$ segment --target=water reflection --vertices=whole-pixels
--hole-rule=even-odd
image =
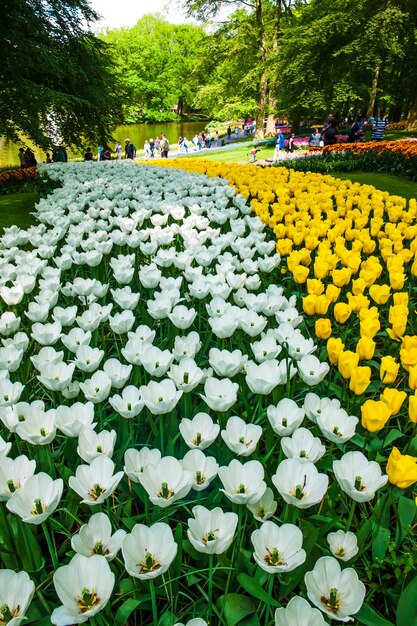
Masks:
[[[146,139],[154,138],[164,132],[171,144],[177,143],[178,138],[180,135],[191,140],[194,135],[202,131],[207,122],[177,122],[153,124],[140,124],[121,126],[116,127],[114,134],[114,142],[109,145],[113,150],[117,140],[124,146],[124,140],[128,137],[138,150],[142,150]],[[20,147],[29,147],[34,151],[36,158],[39,163],[46,162],[46,153],[35,146],[29,141],[24,144],[15,144],[0,137],[0,167],[4,167],[10,165],[19,165],[18,151]],[[68,150],[69,158],[82,158],[85,151],[76,152]],[[97,156],[97,146],[91,146],[94,155]]]

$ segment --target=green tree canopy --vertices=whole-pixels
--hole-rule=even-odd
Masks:
[[[206,35],[201,27],[190,25],[180,25],[170,24],[161,14],[149,14],[141,18],[134,27],[108,30],[102,36],[104,41],[113,45],[113,53],[116,66],[116,75],[124,89],[123,106],[128,116],[133,120],[139,116],[149,121],[157,121],[165,113],[177,108],[179,112],[190,110],[192,106],[195,92],[204,77],[197,70],[197,61],[202,52],[202,48]]]
[[[110,59],[107,45],[92,34],[88,26],[98,18],[87,0],[2,0],[0,6],[0,133],[12,140],[18,140],[22,134],[41,146],[48,147],[53,140],[78,145],[81,138],[102,140],[108,137],[110,124],[120,118],[115,92],[117,87],[109,69]]]

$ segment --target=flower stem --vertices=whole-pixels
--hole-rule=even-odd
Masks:
[[[356,505],[356,501],[352,499],[348,520],[346,526],[346,532],[350,529],[355,511]]]
[[[271,602],[273,587],[274,579],[274,575],[270,573],[268,582],[267,591],[268,599],[266,605],[265,617],[265,621],[264,622],[265,626],[268,626],[269,622],[269,618],[271,609]]]
[[[150,579],[149,581],[152,606],[153,623],[155,626],[158,622],[157,605],[156,599],[155,584],[154,579]]]
[[[58,561],[55,547],[54,547],[50,533],[48,528],[46,522],[42,522],[42,527],[43,531],[48,547],[49,552],[51,557],[54,570],[56,570],[58,566]]]
[[[209,569],[208,590],[208,596],[209,600],[208,607],[208,617],[210,620],[212,613],[212,606],[213,584],[213,554],[209,554]]]

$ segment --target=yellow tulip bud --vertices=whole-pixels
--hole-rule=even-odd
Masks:
[[[326,298],[333,303],[337,301],[339,297],[341,289],[332,284],[328,284],[326,290]]]
[[[390,296],[391,291],[388,285],[377,285],[373,284],[369,290],[369,294],[374,301],[378,304],[385,304],[388,300]]]
[[[390,384],[394,383],[397,377],[399,369],[399,365],[392,356],[386,356],[381,358],[380,371],[380,380],[385,384]]]
[[[372,359],[374,354],[376,345],[375,341],[371,338],[366,336],[362,336],[359,340],[356,346],[356,351],[359,356],[359,360],[367,360]]]
[[[353,369],[350,380],[349,385],[350,390],[357,395],[360,395],[365,392],[370,383],[371,375],[371,368],[367,366],[358,366]]]
[[[417,423],[417,396],[415,395],[411,395],[413,396],[409,396],[409,416],[410,420],[414,423]]]
[[[391,411],[389,405],[382,401],[367,400],[361,407],[362,425],[365,429],[371,432],[375,432],[381,430],[385,425],[391,415]]]
[[[315,333],[318,338],[324,339],[328,339],[331,335],[332,329],[330,320],[326,318],[318,318],[315,323]]]
[[[386,388],[380,396],[380,400],[386,403],[389,407],[391,411],[391,415],[396,415],[399,411],[404,401],[407,396],[406,392],[393,388]]]
[[[309,268],[301,265],[297,265],[292,271],[294,279],[294,281],[298,284],[304,284],[307,279],[309,272]]]
[[[334,365],[338,363],[340,354],[343,352],[345,346],[340,338],[329,338],[327,342],[327,352],[330,362],[330,363]]]
[[[339,356],[338,367],[339,371],[343,377],[343,378],[347,379],[351,377],[353,369],[357,367],[359,362],[359,358],[358,354],[348,350],[349,351],[343,351]]]
[[[349,318],[352,312],[351,306],[345,303],[337,303],[334,307],[334,316],[337,322],[342,324],[346,322]]]
[[[409,455],[402,455],[397,447],[393,447],[387,463],[386,469],[388,477],[390,483],[395,485],[402,489],[405,489],[414,484],[417,480],[417,458]]]
[[[302,298],[303,304],[303,311],[308,315],[314,315],[316,312],[316,306],[317,296],[312,294]]]
[[[309,295],[314,295],[318,296],[322,294],[324,291],[324,287],[323,283],[319,280],[315,279],[307,279],[307,290]]]
[[[317,297],[315,306],[316,312],[317,314],[322,315],[326,315],[330,304],[330,301],[326,298],[325,294]]]

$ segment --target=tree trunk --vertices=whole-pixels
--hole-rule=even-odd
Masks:
[[[258,105],[255,118],[256,120],[256,124],[255,139],[264,139],[264,122],[266,114],[267,103],[268,87],[268,75],[267,70],[264,70],[261,79],[259,87]]]
[[[367,112],[367,117],[368,119],[374,115],[374,111],[376,102],[377,92],[379,79],[381,67],[380,63],[376,66],[374,76],[372,81],[371,94],[369,106]]]
[[[417,129],[417,96],[416,96],[412,105],[409,111],[407,119],[407,130],[412,130]]]

